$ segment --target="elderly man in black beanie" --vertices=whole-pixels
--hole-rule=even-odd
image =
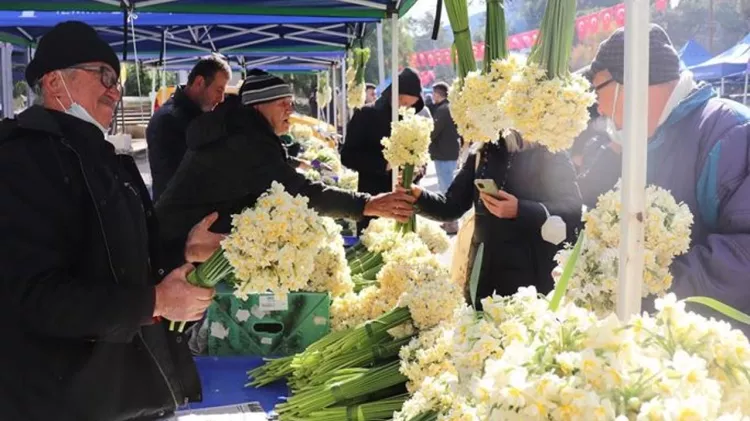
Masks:
[[[0,359],[6,363],[0,383],[0,418],[7,420],[47,421],[116,420],[153,419],[175,410],[178,405],[201,398],[200,383],[188,349],[180,338],[169,333],[160,319],[198,320],[211,301],[213,290],[192,287],[185,279],[192,266],[165,262],[160,258],[155,221],[147,191],[132,157],[118,156],[104,137],[121,94],[119,76],[120,64],[113,50],[87,24],[65,21],[41,38],[34,58],[26,70],[26,80],[38,90],[43,105],[31,107],[13,120],[5,120],[0,126],[0,236],[3,240],[0,246],[0,317],[5,323]],[[219,246],[202,224],[193,231],[191,246],[207,241],[213,244],[199,260]],[[181,266],[166,275],[162,265]]]
[[[678,55],[665,31],[656,24],[650,28],[649,42],[648,138],[640,141],[648,142],[647,183],[669,190],[677,201],[687,204],[694,216],[691,247],[687,253],[676,258],[671,268],[674,277],[672,290],[680,298],[695,296],[708,296],[747,313],[750,309],[750,284],[747,274],[750,270],[750,162],[750,109],[736,102],[719,98],[711,86],[694,82],[691,72],[681,70]],[[625,89],[624,60],[625,40],[624,31],[619,30],[601,44],[589,71],[597,95],[600,114],[608,118],[609,134],[615,145],[611,149],[618,152],[622,137]],[[591,169],[588,177],[606,177],[613,171],[619,174],[619,167],[605,161]],[[740,325],[744,332],[750,334],[750,326]]]
[[[358,184],[358,191],[374,194],[392,191],[392,177],[390,168],[383,154],[382,138],[390,136],[392,115],[391,98],[391,86],[389,86],[375,102],[355,111],[347,127],[347,136],[341,150],[342,164],[359,173]],[[422,90],[421,81],[416,71],[410,68],[406,68],[399,74],[399,96],[398,101],[400,107],[413,107],[418,114],[425,106],[422,96]],[[366,218],[358,223],[358,231],[361,232],[369,223],[372,218]]]
[[[229,233],[231,226],[231,216],[255,204],[258,197],[268,190],[274,181],[281,183],[293,195],[300,194],[309,198],[311,206],[323,215],[359,219],[365,216],[389,217],[404,221],[413,213],[412,204],[415,199],[404,193],[392,193],[374,196],[364,193],[350,192],[309,181],[291,166],[280,136],[289,131],[289,120],[293,107],[291,86],[278,77],[259,70],[252,70],[244,81],[239,92],[240,100],[238,104],[228,104],[200,117],[189,126],[187,138],[188,150],[173,180],[156,205],[165,241],[174,244],[176,249],[183,243],[192,225],[208,212],[218,211],[219,219],[212,227],[212,232]]]

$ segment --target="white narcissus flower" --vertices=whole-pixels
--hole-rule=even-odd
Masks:
[[[391,123],[391,132],[390,137],[385,137],[380,141],[384,148],[383,155],[393,169],[406,165],[411,165],[418,167],[428,163],[430,159],[428,151],[431,140],[431,135],[434,124],[432,119],[416,115],[414,108],[406,108],[402,107],[399,111],[401,119]]]

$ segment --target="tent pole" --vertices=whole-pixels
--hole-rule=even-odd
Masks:
[[[391,90],[392,122],[397,122],[399,115],[399,83],[398,79],[399,49],[399,30],[398,13],[392,13],[390,18],[391,20],[391,33],[392,37],[391,54]],[[398,168],[392,168],[392,185],[395,190],[398,180]]]
[[[332,124],[336,133],[338,134],[338,103],[339,103],[337,90],[338,90],[336,73],[334,65],[331,70],[332,76],[332,90],[333,112],[333,120]]]
[[[12,54],[13,46],[9,43],[2,43],[0,46],[0,67],[1,65],[0,81],[2,85],[2,106],[3,116],[6,118],[12,118],[14,114],[12,63]]]
[[[617,288],[616,313],[620,320],[626,321],[632,316],[640,313],[644,262],[644,227],[647,145],[648,132],[647,128],[649,51],[649,36],[650,6],[648,0],[626,0],[625,45],[625,81],[624,128],[622,190],[621,233],[619,267],[619,276]]]
[[[27,86],[27,99],[26,103],[27,107],[29,107],[33,106],[35,98],[34,97],[35,95],[33,86]],[[35,51],[33,47],[29,46],[27,49],[27,65],[30,63],[33,57]]]
[[[341,122],[342,120],[342,134],[344,139],[346,139],[347,132],[348,118],[349,120],[348,112],[346,79],[346,61],[342,60],[341,72],[342,88],[342,95],[341,99],[342,107],[341,111],[342,115]]]
[[[721,81],[720,92],[720,96],[723,97],[724,97],[725,93],[725,80],[722,76]]]
[[[385,70],[384,53],[383,30],[383,23],[378,21],[377,26],[377,40],[378,62],[378,68],[379,84],[383,84],[385,80]]]
[[[748,90],[748,86],[750,71],[750,65],[747,71],[746,69],[745,78],[744,90],[743,101],[743,105],[747,105]]]

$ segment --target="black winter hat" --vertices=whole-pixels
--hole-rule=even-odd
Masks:
[[[110,65],[116,73],[120,75],[120,61],[111,46],[101,39],[92,27],[80,21],[67,21],[58,24],[43,36],[39,42],[33,58],[27,67],[25,73],[26,80],[31,87],[44,75],[50,72],[89,62],[102,62]]]
[[[649,31],[649,85],[656,85],[679,79],[680,75],[680,61],[679,56],[666,32],[658,25],[652,24]],[[587,77],[591,81],[596,73],[605,70],[609,71],[615,81],[620,84],[624,83],[624,73],[625,35],[624,28],[619,28],[609,38],[601,43],[593,62],[585,71]]]
[[[252,69],[244,80],[239,92],[241,99],[243,105],[251,105],[264,103],[287,97],[293,97],[293,92],[291,86],[282,79],[276,76],[259,69]]]
[[[420,77],[414,69],[407,67],[399,74],[398,81],[399,86],[398,89],[400,94],[404,94],[420,98],[413,106],[417,113],[424,108],[425,104],[422,95],[422,89]],[[384,97],[390,98],[391,86],[388,86],[384,91],[382,95]]]

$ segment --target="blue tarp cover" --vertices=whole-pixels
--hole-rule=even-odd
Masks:
[[[690,67],[702,63],[711,58],[710,54],[704,47],[694,40],[690,40],[679,50],[679,56],[681,60],[686,67]]]

